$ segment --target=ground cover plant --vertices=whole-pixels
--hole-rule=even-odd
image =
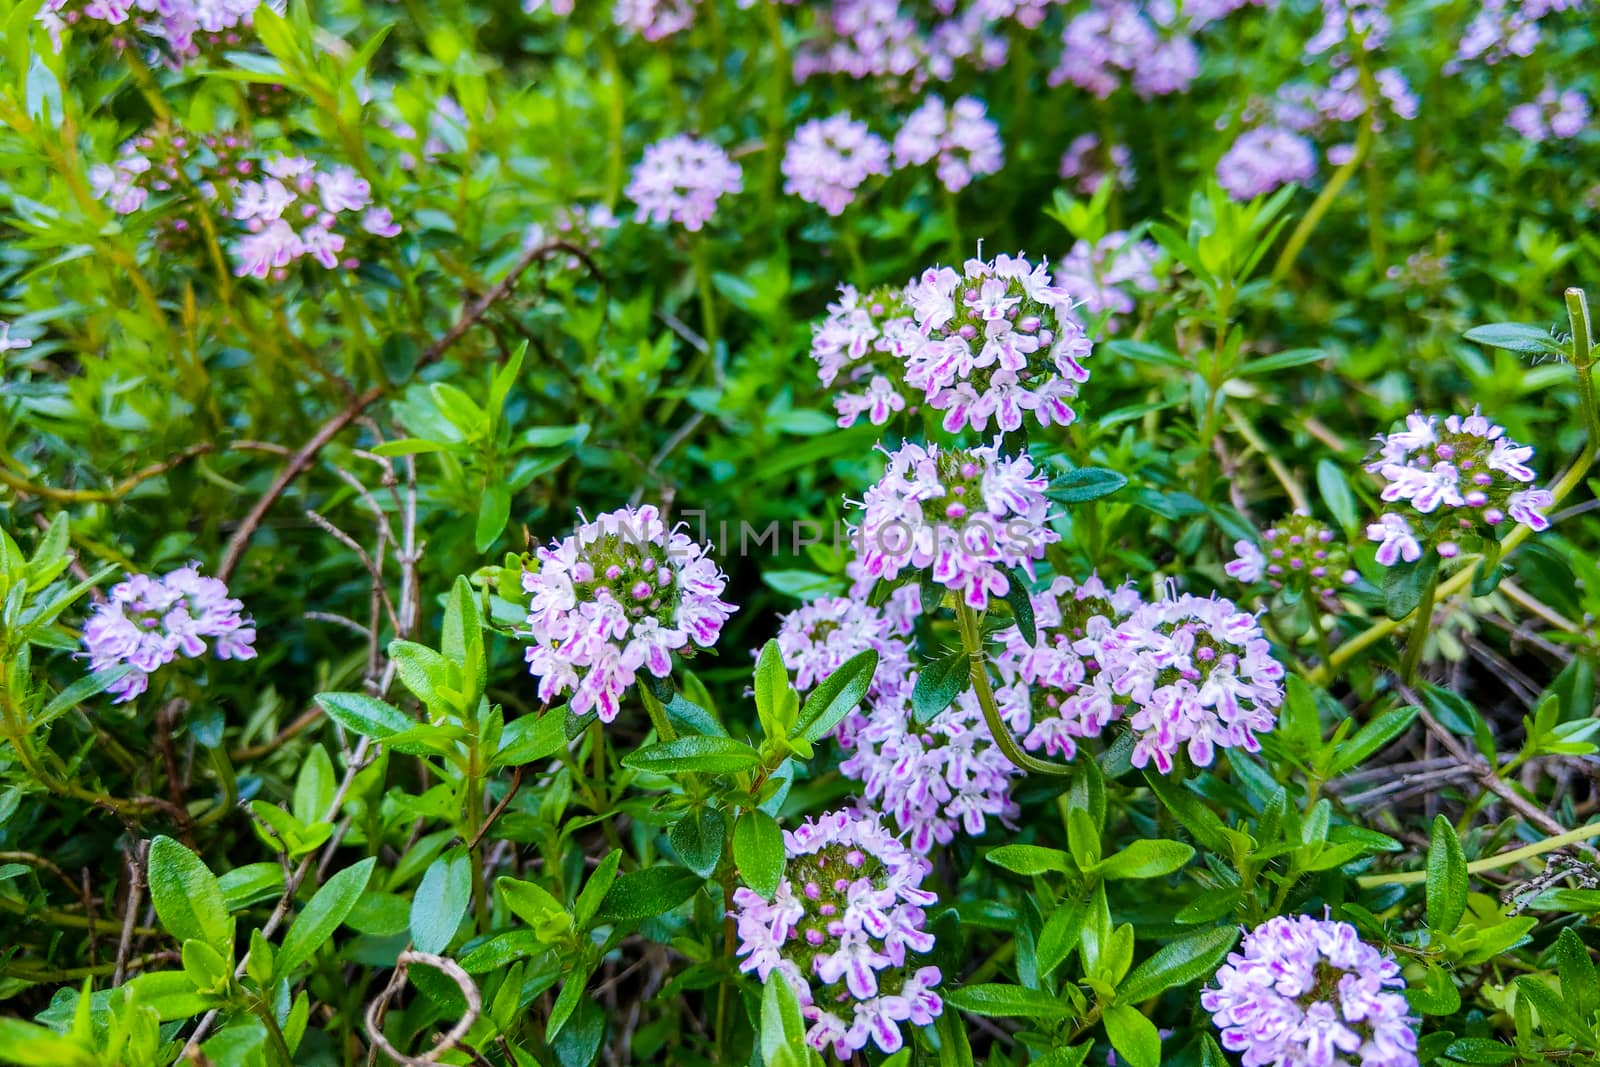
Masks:
[[[806,0],[0,1],[0,1062],[24,1065],[603,1064],[1499,1067],[1600,1061],[1597,696],[1600,446],[1589,294],[1600,274],[1596,11],[1583,0]]]

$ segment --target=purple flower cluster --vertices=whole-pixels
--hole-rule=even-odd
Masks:
[[[572,204],[562,205],[548,224],[536,222],[528,226],[523,235],[522,247],[526,252],[554,241],[560,241],[591,254],[599,251],[608,235],[621,224],[609,207],[599,202],[586,205]],[[577,271],[582,264],[577,255],[569,255],[564,262],[565,270]]]
[[[1241,1055],[1242,1067],[1414,1067],[1418,1064],[1416,1024],[1402,991],[1406,985],[1395,959],[1362,941],[1350,924],[1302,916],[1273,918],[1245,934],[1240,947],[1216,973],[1216,985],[1203,991],[1200,1002],[1220,1031],[1223,1048]]]
[[[1082,718],[1103,724],[1131,710],[1128,720],[1135,739],[1132,764],[1141,768],[1153,761],[1160,773],[1170,773],[1181,749],[1199,766],[1209,766],[1218,747],[1260,751],[1256,734],[1272,731],[1283,696],[1284,668],[1272,657],[1270,646],[1256,618],[1223,598],[1184,596],[1141,604],[1100,640],[1094,650],[1098,668],[1091,682],[1075,695],[1074,711]]]
[[[531,595],[526,636],[535,642],[525,651],[530,673],[539,678],[538,696],[547,702],[569,691],[571,712],[580,716],[597,709],[601,722],[614,721],[623,695],[642,667],[658,678],[671,674],[671,653],[714,644],[726,619],[736,609],[720,599],[727,580],[702,547],[680,530],[668,530],[656,506],[625,508],[585,521],[568,536],[538,550],[539,568],[524,571],[521,585]]]
[[[1419,559],[1430,545],[1445,559],[1459,555],[1458,538],[1493,530],[1509,518],[1539,532],[1550,526],[1543,510],[1554,505],[1553,495],[1546,489],[1524,488],[1537,477],[1528,465],[1535,451],[1508,438],[1504,428],[1490,422],[1475,409],[1470,416],[1451,415],[1443,419],[1418,413],[1408,416],[1406,430],[1376,437],[1380,454],[1365,467],[1385,480],[1380,499],[1391,504],[1407,504],[1409,508],[1388,511],[1366,529],[1369,539],[1378,543],[1377,560],[1383,567]]]
[[[1067,256],[1056,262],[1053,282],[1074,301],[1076,313],[1087,319],[1103,312],[1111,313],[1106,325],[1113,332],[1119,327],[1115,317],[1135,311],[1137,295],[1155,292],[1160,286],[1154,270],[1160,255],[1157,245],[1147,240],[1131,241],[1126,231],[1113,231],[1093,243],[1082,239],[1077,241]]]
[[[174,64],[197,57],[202,51],[239,48],[249,33],[253,14],[263,0],[46,0],[36,17],[49,31],[57,51],[61,49],[62,33],[67,30],[109,33],[115,46],[126,47],[135,36],[158,46]],[[281,13],[285,5],[284,0],[269,0],[268,6]]]
[[[830,215],[839,216],[854,199],[857,189],[871,176],[889,174],[890,149],[886,141],[871,132],[865,123],[854,120],[845,112],[824,119],[808,121],[800,127],[788,145],[781,164],[785,180],[784,191],[820,206]]]
[[[612,11],[613,23],[622,29],[637,33],[647,41],[654,42],[689,28],[693,24],[697,0],[615,0]],[[563,0],[554,0],[559,5]]]
[[[1273,191],[1287,183],[1308,183],[1316,174],[1316,160],[1311,142],[1288,129],[1276,126],[1262,126],[1241,135],[1218,162],[1215,173],[1219,182],[1236,200],[1249,200]]]
[[[401,233],[388,208],[372,206],[371,185],[349,166],[339,165],[324,169],[305,157],[277,156],[263,162],[264,178],[239,182],[232,200],[232,218],[244,224],[248,232],[232,248],[236,275],[283,278],[288,265],[302,258],[311,258],[327,269],[358,267],[359,259],[346,253],[347,242],[364,234],[388,239]],[[348,219],[360,217],[352,228]]]
[[[1509,112],[1506,124],[1525,139],[1534,142],[1556,139],[1570,139],[1576,137],[1588,123],[1591,112],[1587,97],[1580,91],[1573,89],[1558,92],[1554,85],[1547,83],[1534,101],[1516,105]]]
[[[625,195],[637,204],[636,221],[675,222],[692,232],[699,231],[713,215],[720,196],[738,194],[742,187],[742,169],[716,144],[677,134],[647,147],[640,163],[634,169]]]
[[[818,376],[823,386],[832,386],[842,372],[846,376],[834,399],[840,427],[849,427],[865,414],[873,425],[883,425],[921,395],[904,387],[904,360],[924,340],[905,302],[903,288],[882,287],[862,296],[853,286],[841,285],[839,299],[828,305],[828,316],[813,327],[811,355],[818,365]]]
[[[1285,588],[1326,601],[1335,600],[1342,589],[1358,580],[1359,574],[1351,567],[1348,550],[1336,540],[1334,530],[1305,514],[1294,514],[1261,532],[1261,539],[1266,545],[1265,552],[1257,541],[1241,539],[1235,543],[1236,559],[1225,565],[1225,573],[1243,583],[1252,585],[1265,579],[1275,591]]]
[[[930,268],[907,288],[906,299],[925,340],[907,356],[906,384],[924,393],[931,408],[945,412],[944,429],[955,433],[965,425],[982,432],[992,418],[1003,431],[1020,429],[1026,411],[1043,427],[1069,424],[1077,417],[1069,403],[1090,374],[1080,362],[1091,354],[1092,344],[1079,320],[1072,315],[1073,302],[1067,290],[1054,283],[1045,263],[1032,264],[1023,256],[1001,255],[992,260],[968,259],[960,273],[949,267]]]
[[[157,578],[138,574],[112,587],[107,600],[99,604],[83,628],[83,642],[93,671],[98,672],[124,663],[133,668],[108,688],[117,703],[128,702],[147,690],[150,674],[179,657],[198,658],[206,654],[208,638],[218,659],[254,659],[255,624],[242,613],[242,602],[229,597],[226,585],[216,578],[202,576],[192,564]]]
[[[1059,166],[1060,178],[1071,182],[1076,190],[1084,196],[1095,195],[1109,172],[1118,189],[1132,189],[1136,179],[1131,150],[1124,144],[1114,144],[1107,150],[1103,149],[1100,138],[1091,132],[1076,137],[1061,158]]]
[[[900,0],[833,0],[818,6],[817,35],[797,50],[792,73],[800,83],[817,76],[842,75],[857,80],[871,79],[904,82],[914,91],[930,81],[947,82],[965,65],[982,71],[1003,67],[1007,57],[1007,42],[994,23],[1010,18],[1031,29],[1055,0],[973,0],[958,12],[956,0],[931,0],[936,18],[927,26],[911,15]]]
[[[1098,682],[1103,659],[1101,644],[1142,602],[1131,583],[1111,589],[1095,574],[1081,583],[1059,575],[1047,589],[1031,596],[1039,640],[1030,646],[1014,626],[1001,633],[1006,648],[994,661],[1004,683],[996,691],[997,702],[1007,723],[1021,734],[1024,747],[1069,759],[1076,755],[1078,741],[1097,737],[1121,713],[1119,704],[1102,698],[1106,686]]]
[[[1145,5],[1126,0],[1095,0],[1089,10],[1073,18],[1064,28],[1062,56],[1047,80],[1053,86],[1071,83],[1105,100],[1127,80],[1142,99],[1185,92],[1199,74],[1199,54],[1186,28],[1181,25],[1169,6]],[[1164,17],[1165,25],[1158,24],[1156,17]]]
[[[807,1044],[816,1050],[831,1050],[842,1062],[871,1043],[887,1054],[905,1045],[899,1024],[928,1025],[942,1012],[943,1003],[934,989],[942,978],[937,966],[914,967],[911,956],[933,950],[934,936],[925,929],[924,908],[937,902],[936,894],[920,888],[932,865],[911,852],[871,815],[838,810],[785,833],[786,873],[770,902],[743,886],[733,893],[731,916],[736,920],[741,972],[753,972],[764,983],[776,973],[794,989],[808,1023]]]
[[[1030,567],[1059,536],[1045,525],[1049,505],[1043,494],[1048,479],[1035,475],[1032,460],[1025,454],[1013,457],[1002,454],[998,438],[994,444],[965,450],[907,443],[889,455],[883,479],[866,491],[860,525],[855,531],[862,575],[870,579],[893,579],[904,570],[930,568],[934,582],[960,594],[975,608],[986,608],[991,595],[1004,595],[1010,586],[1005,569],[1018,566]]]
[[[963,97],[948,107],[940,96],[930,95],[907,118],[894,138],[893,152],[895,167],[920,166],[933,160],[938,178],[950,192],[959,192],[975,179],[998,172],[1004,164],[1003,146],[996,125],[987,117],[984,103],[973,97]]]
[[[1549,13],[1575,10],[1584,6],[1587,0],[1482,0],[1475,7],[1475,12],[1458,44],[1456,57],[1445,69],[1447,74],[1459,71],[1465,63],[1479,60],[1492,65],[1510,56],[1529,57],[1538,49],[1542,33],[1541,22]]]
[[[967,690],[949,707],[924,724],[916,723],[908,700],[915,674],[909,676],[901,699],[878,701],[853,734],[854,751],[840,766],[841,773],[862,783],[863,807],[889,815],[914,852],[925,855],[936,845],[950,844],[958,831],[981,836],[991,818],[1014,830],[1020,809],[1010,796],[1011,780],[1021,772],[996,746],[975,696]]]

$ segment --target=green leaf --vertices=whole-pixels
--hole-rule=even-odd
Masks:
[[[1569,347],[1554,339],[1548,331],[1530,325],[1511,323],[1497,323],[1478,326],[1465,331],[1464,337],[1469,340],[1493,347],[1525,354],[1537,354],[1566,355]]]
[[[1464,1063],[1492,1067],[1516,1061],[1519,1057],[1516,1049],[1500,1042],[1486,1038],[1460,1038],[1453,1041],[1445,1050],[1445,1055],[1451,1059]]]
[[[336,791],[336,774],[330,757],[324,747],[319,744],[310,747],[302,763],[296,782],[292,805],[293,816],[303,824],[312,824],[321,820],[327,815]]]
[[[1008,583],[1005,599],[1011,610],[1019,633],[1027,645],[1031,646],[1037,643],[1037,632],[1031,598],[1025,576],[1019,567],[1006,568]]]
[[[1191,846],[1177,841],[1144,839],[1135,841],[1095,866],[1093,873],[1107,879],[1143,879],[1161,877],[1179,869],[1190,861],[1196,853]]]
[[[1020,875],[1031,876],[1052,872],[1065,873],[1071,869],[1071,859],[1067,853],[1057,849],[1025,844],[999,846],[990,850],[985,857],[989,862]]]
[[[1569,927],[1562,930],[1557,940],[1556,953],[1562,996],[1571,1011],[1580,1019],[1590,1019],[1600,1007],[1600,977],[1585,945],[1574,929]]]
[[[415,948],[422,952],[436,955],[444,952],[454,938],[471,902],[471,880],[470,861],[465,849],[457,849],[435,860],[426,871],[417,889],[411,905],[408,925]]]
[[[733,854],[740,876],[747,885],[764,899],[770,900],[782,879],[785,867],[785,851],[781,830],[771,815],[752,809],[741,814],[735,826],[733,841]]]
[[[1275,373],[1321,361],[1329,354],[1326,350],[1317,348],[1298,348],[1274,354],[1263,358],[1249,360],[1239,371],[1240,376],[1256,376]]]
[[[1564,1002],[1552,989],[1537,978],[1525,975],[1517,978],[1515,982],[1518,993],[1530,1002],[1539,1015],[1539,1026],[1547,1033],[1558,1032],[1590,1045],[1594,1044],[1594,1036],[1587,1024],[1570,1011]]]
[[[480,553],[486,552],[500,536],[509,518],[511,501],[510,493],[505,484],[492,480],[485,488],[480,501],[476,522],[474,542],[476,551]]]
[[[1036,990],[1013,985],[995,983],[970,985],[954,989],[945,994],[946,1004],[971,1014],[992,1017],[1018,1017],[1045,1021],[1065,1018],[1075,1014],[1067,999]]]
[[[926,665],[920,671],[912,693],[913,714],[916,722],[925,724],[943,712],[971,682],[971,661],[965,650],[957,649]]]
[[[403,438],[381,444],[371,449],[375,455],[390,457],[447,451],[459,446],[453,443],[428,440],[417,438]]]
[[[377,858],[370,857],[333,875],[320,888],[290,926],[277,953],[277,974],[286,976],[312,957],[319,948],[328,943],[365,890]]]
[[[1238,940],[1239,928],[1230,926],[1199,931],[1169,943],[1141,963],[1122,981],[1117,990],[1118,1001],[1131,1004],[1148,999],[1171,987],[1197,981],[1213,974]]]
[[[1410,982],[1403,993],[1413,1010],[1426,1015],[1451,1015],[1458,1011],[1461,1005],[1460,990],[1454,978],[1436,963],[1429,962],[1422,982]]]
[[[796,721],[799,705],[798,695],[792,687],[777,641],[773,639],[765,644],[758,656],[754,677],[754,696],[759,718],[768,737],[788,737]]]
[[[751,769],[761,762],[759,753],[748,745],[730,738],[707,736],[689,736],[634,751],[622,759],[622,765],[631,769],[661,774],[690,773],[731,774]]]
[[[1128,479],[1117,472],[1101,468],[1079,468],[1060,475],[1050,483],[1045,495],[1058,502],[1069,505],[1091,501],[1118,491],[1128,484]]]
[[[1132,1067],[1158,1067],[1161,1061],[1161,1040],[1155,1024],[1135,1007],[1121,1003],[1105,1012],[1103,1019],[1107,1035],[1114,1049]]]
[[[766,982],[763,989],[759,1033],[759,1042],[763,1063],[773,1065],[781,1052],[794,1051],[798,1055],[805,1054],[806,1058],[797,1062],[809,1062],[810,1056],[805,1043],[807,1028],[797,997],[787,980]]]
[[[519,766],[549,758],[567,746],[564,725],[564,709],[556,708],[546,711],[543,715],[525,714],[507,724],[501,734],[500,747],[491,762],[492,767]]]
[[[1035,953],[1040,979],[1049,977],[1079,943],[1083,926],[1088,914],[1088,904],[1080,899],[1061,902],[1051,913],[1038,936]]]
[[[1426,587],[1437,577],[1440,559],[1436,552],[1428,549],[1421,559],[1413,563],[1398,562],[1385,571],[1383,586],[1385,612],[1390,619],[1396,621],[1402,621],[1419,607]]]
[[[1387,744],[1405,732],[1415,720],[1420,710],[1414,705],[1385,711],[1361,727],[1356,734],[1336,748],[1329,775],[1337,775],[1356,767]]]
[[[812,742],[820,741],[862,700],[870,687],[878,664],[878,652],[874,649],[867,649],[853,656],[842,664],[827,678],[817,685],[805,701],[792,734]]]
[[[230,959],[233,953],[234,920],[227,912],[220,883],[206,865],[189,848],[162,834],[153,840],[148,856],[148,879],[152,901],[165,929],[178,941],[197,940],[205,942]]]
[[[1452,824],[1445,816],[1439,815],[1434,819],[1426,865],[1426,919],[1428,927],[1437,937],[1455,932],[1466,909],[1468,889],[1468,875],[1464,855]]]
[[[469,580],[464,576],[458,575],[453,583],[444,620],[441,648],[444,657],[459,666],[468,686],[467,699],[474,705],[487,686],[487,658],[484,645],[482,620],[477,598]]]
[[[35,728],[51,721],[89,699],[103,692],[130,672],[133,668],[131,664],[123,663],[88,674],[65,687],[50,701],[33,721]]]
[[[686,869],[667,865],[660,865],[620,875],[603,898],[598,918],[616,921],[633,921],[664,915],[688,900],[705,882],[700,876]]]
[[[345,728],[360,736],[382,741],[417,725],[416,721],[398,708],[364,694],[335,692],[317,694],[314,699],[327,715]]]
[[[72,1040],[42,1026],[19,1019],[0,1017],[0,1061],[24,1067],[99,1067],[101,1060]]]
[[[597,913],[607,892],[615,881],[622,856],[621,850],[614,849],[599,863],[584,885],[574,904],[573,914],[576,924],[581,928],[586,928]]]
[[[1316,480],[1320,496],[1340,526],[1347,534],[1355,529],[1359,519],[1357,502],[1342,465],[1327,457],[1318,461],[1316,469]]]
[[[726,821],[721,812],[711,806],[693,809],[683,818],[672,825],[668,835],[670,843],[686,865],[704,877],[708,877],[715,869],[722,856],[726,835]]]

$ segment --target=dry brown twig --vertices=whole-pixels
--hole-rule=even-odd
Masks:
[[[398,1063],[411,1067],[435,1064],[445,1053],[458,1049],[482,1012],[481,995],[469,974],[455,961],[441,956],[408,948],[399,955],[394,972],[388,984],[368,1006],[365,1015],[365,1023],[374,1056],[380,1051]],[[411,964],[421,964],[433,967],[452,980],[460,990],[466,1003],[466,1011],[451,1029],[439,1038],[433,1049],[419,1055],[406,1054],[395,1048],[382,1032],[382,1019],[389,1003],[398,993],[404,984]]]

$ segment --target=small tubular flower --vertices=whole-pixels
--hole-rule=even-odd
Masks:
[[[1302,916],[1278,916],[1247,932],[1239,947],[1217,971],[1214,985],[1201,993],[1201,1004],[1220,1031],[1223,1048],[1239,1054],[1245,1067],[1416,1067],[1416,1020],[1403,993],[1406,984],[1393,957],[1362,941],[1350,924]]]
[[[942,978],[937,966],[917,966],[913,957],[933,950],[934,936],[925,929],[924,908],[937,902],[937,895],[920,888],[932,865],[914,854],[872,815],[847,810],[830,813],[785,833],[786,872],[770,902],[743,886],[733,893],[731,912],[739,938],[740,969],[766,983],[775,972],[793,988],[808,1022],[807,1045],[818,1050],[830,1050],[843,1062],[870,1043],[891,1054],[905,1045],[899,1024],[928,1025],[942,1012],[943,1002],[934,990]]]
[[[194,564],[155,578],[138,573],[115,585],[84,626],[82,638],[93,672],[125,664],[132,668],[108,688],[118,704],[129,701],[146,691],[150,674],[178,658],[201,658],[209,647],[220,660],[255,658],[255,624],[242,611],[242,602],[229,597],[226,585],[216,578],[202,576]]]
[[[701,546],[680,529],[668,530],[655,506],[620,509],[583,522],[570,535],[538,550],[538,568],[524,571],[521,585],[531,595],[526,636],[534,642],[524,653],[531,674],[539,678],[538,697],[547,701],[569,692],[572,713],[581,716],[595,710],[603,723],[615,720],[623,694],[642,668],[658,678],[671,674],[671,652],[692,653],[692,646],[711,647],[734,606],[720,600],[727,579]]]

